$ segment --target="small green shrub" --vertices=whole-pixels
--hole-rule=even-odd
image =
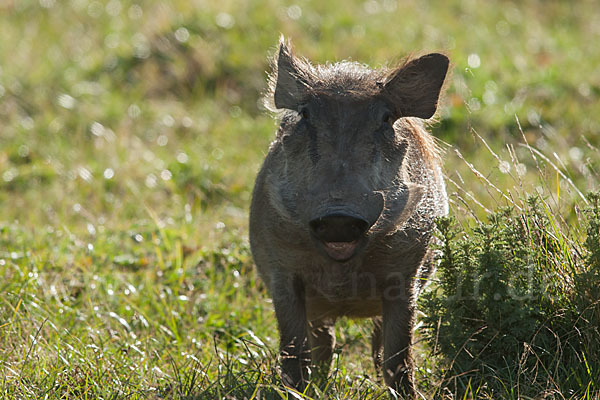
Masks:
[[[531,197],[523,207],[501,209],[462,234],[452,217],[439,220],[440,251],[437,282],[422,298],[425,333],[434,355],[440,359],[442,386],[462,395],[475,387],[493,397],[511,398],[559,393],[582,397],[600,390],[600,361],[597,356],[600,348],[600,195],[592,194],[589,198],[591,206],[580,217],[579,225],[587,230],[587,239],[580,243],[567,232],[573,232],[558,221],[543,200]]]

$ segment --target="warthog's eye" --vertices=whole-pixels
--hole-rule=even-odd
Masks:
[[[309,114],[308,107],[306,106],[301,106],[301,107],[298,112],[299,112],[300,116],[304,119],[308,119],[309,118]]]
[[[390,112],[385,112],[382,116],[382,123],[392,125],[394,121]]]

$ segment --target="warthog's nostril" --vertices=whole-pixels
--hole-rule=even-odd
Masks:
[[[321,221],[319,221],[314,223],[314,230],[317,235],[323,235],[325,234],[327,229],[326,224]]]
[[[360,238],[369,228],[369,223],[362,219],[346,215],[336,214],[325,216],[312,220],[309,224],[312,231],[317,238],[324,242],[352,242]]]

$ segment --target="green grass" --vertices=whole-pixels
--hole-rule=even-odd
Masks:
[[[295,398],[281,389],[275,370],[277,335],[271,302],[253,267],[247,239],[247,211],[254,178],[277,126],[260,104],[269,60],[281,32],[292,38],[298,53],[319,62],[351,59],[378,66],[397,62],[407,54],[441,50],[449,54],[454,67],[433,133],[442,141],[453,214],[466,234],[500,206],[519,205],[531,194],[539,193],[547,206],[564,260],[586,240],[583,194],[600,189],[600,12],[595,1],[474,2],[316,1],[280,2],[272,0],[203,2],[11,0],[0,3],[0,374],[0,397],[8,399]],[[387,398],[387,392],[377,379],[368,356],[369,324],[351,320],[339,322],[336,367],[325,392],[332,398]],[[417,382],[425,397],[463,398],[492,396],[489,387],[475,378],[469,390],[455,391],[441,376],[445,364],[430,356],[431,344],[419,336]],[[597,382],[588,391],[555,393],[553,398],[598,398]],[[502,384],[512,387],[511,376]]]

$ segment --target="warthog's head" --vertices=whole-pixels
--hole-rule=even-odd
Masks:
[[[373,70],[356,63],[344,62],[331,65],[315,66],[293,55],[290,48],[282,40],[275,63],[272,79],[272,107],[284,110],[277,142],[281,145],[283,162],[280,171],[272,171],[269,187],[271,201],[284,219],[307,237],[327,256],[338,261],[348,261],[365,246],[371,236],[393,229],[421,200],[423,188],[406,181],[402,166],[406,158],[408,143],[393,125],[401,117],[431,118],[435,112],[439,95],[448,67],[448,58],[440,54],[431,54],[412,60],[393,70]]]

